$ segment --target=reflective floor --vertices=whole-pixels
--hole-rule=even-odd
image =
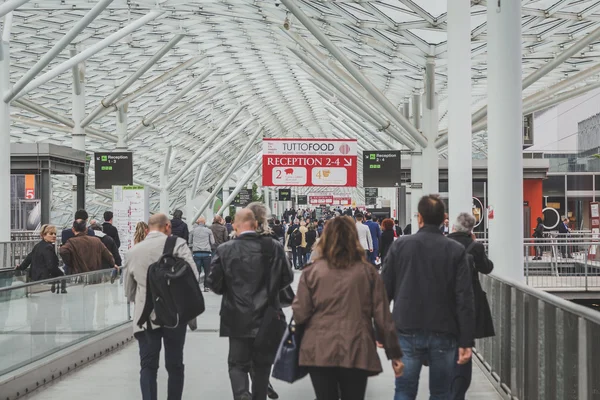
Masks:
[[[139,360],[137,343],[135,341],[122,350],[98,361],[48,386],[41,391],[30,395],[28,399],[44,400],[93,399],[140,399],[139,380]],[[200,398],[205,399],[225,399],[232,398],[227,369],[228,339],[218,337],[220,297],[211,293],[206,296],[207,310],[200,318],[198,332],[188,332],[185,350],[186,380],[184,394],[184,399]],[[394,387],[393,373],[387,362],[384,362],[384,373],[369,380],[367,399],[392,399]],[[292,385],[279,381],[273,380],[273,385],[283,400],[300,400],[315,399],[309,377]],[[480,370],[474,367],[474,380],[468,396],[469,400],[500,400],[501,398]],[[424,368],[421,379],[418,399],[428,399],[428,369]],[[160,399],[166,399],[166,371],[161,367],[159,378]],[[380,351],[380,358],[385,361],[385,354]],[[300,278],[297,271],[296,281]]]

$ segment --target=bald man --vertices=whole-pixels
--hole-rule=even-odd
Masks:
[[[134,335],[139,344],[141,363],[140,381],[143,400],[157,399],[157,373],[159,365],[161,347],[164,343],[165,355],[165,365],[169,375],[168,384],[168,400],[181,400],[183,391],[184,377],[183,350],[185,341],[187,323],[182,323],[177,327],[172,329],[162,328],[153,324],[149,331],[139,327],[137,323],[145,306],[147,274],[149,266],[159,260],[163,253],[167,237],[171,235],[171,222],[165,214],[159,213],[150,217],[148,224],[149,232],[145,240],[137,244],[127,253],[125,267],[127,277],[125,293],[129,301],[135,303],[133,323]],[[199,275],[191,252],[185,240],[178,237],[172,254],[186,261],[192,269],[197,281]]]
[[[274,354],[265,354],[255,347],[255,339],[267,308],[267,293],[277,293],[291,284],[293,280],[293,273],[281,244],[269,236],[256,234],[257,222],[251,209],[242,209],[236,213],[234,226],[236,238],[220,245],[216,250],[207,284],[215,293],[223,295],[221,310],[220,336],[229,338],[229,354],[228,359],[230,380],[235,400],[266,400],[270,372]],[[249,387],[249,373],[253,366],[252,391]],[[280,308],[278,295],[274,295],[274,307]],[[266,274],[269,274],[270,288],[266,287]]]

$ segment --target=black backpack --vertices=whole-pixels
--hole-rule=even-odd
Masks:
[[[166,241],[162,255],[157,262],[150,265],[147,275],[146,296],[145,305],[140,318],[137,323],[140,328],[147,323],[147,329],[151,330],[150,323],[166,328],[177,328],[181,322],[186,324],[204,312],[205,308],[204,299],[197,280],[189,263],[183,259],[172,255],[178,236],[169,236]],[[155,314],[155,320],[151,319],[152,310]]]
[[[302,242],[302,234],[299,230],[299,228],[296,228],[291,234],[290,241],[290,245],[294,247],[296,247],[301,246]]]

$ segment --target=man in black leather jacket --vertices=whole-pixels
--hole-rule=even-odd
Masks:
[[[271,360],[254,349],[254,341],[262,322],[267,306],[267,291],[265,273],[270,273],[270,293],[277,293],[291,284],[293,280],[293,272],[288,262],[283,248],[279,242],[271,238],[267,239],[256,233],[257,225],[253,212],[248,209],[242,209],[236,214],[234,226],[237,237],[221,245],[217,250],[212,260],[211,271],[208,278],[207,284],[215,293],[223,295],[221,310],[220,336],[229,338],[230,347],[228,360],[230,377],[234,400],[266,400],[271,364]],[[268,262],[263,256],[261,240],[268,240],[272,248]],[[249,390],[249,374],[251,365],[254,369],[254,378],[252,384],[252,395]],[[275,301],[279,302],[278,296],[274,296]]]
[[[396,395],[402,398],[416,398],[417,394],[419,377],[423,362],[427,362],[431,371],[437,371],[430,381],[430,395],[436,398],[451,398],[451,388],[456,363],[465,364],[470,360],[474,336],[474,304],[471,277],[464,246],[443,236],[439,228],[445,218],[445,208],[438,196],[423,196],[418,205],[419,229],[417,233],[399,238],[393,243],[385,258],[382,275],[389,299],[394,301],[393,316],[404,355],[402,360],[405,365],[404,375],[396,379]],[[456,357],[457,346],[459,354],[458,361]]]

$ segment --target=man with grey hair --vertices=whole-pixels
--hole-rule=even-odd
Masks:
[[[199,273],[204,269],[204,291],[208,292],[209,290],[206,284],[206,280],[210,272],[211,259],[213,251],[216,250],[216,243],[213,231],[206,226],[206,218],[202,216],[197,219],[197,224],[189,234],[189,242],[192,252],[194,261]]]
[[[482,243],[476,241],[473,231],[476,221],[474,215],[464,212],[459,214],[453,225],[453,232],[447,237],[461,243],[467,250],[472,262],[472,279],[475,287],[479,280],[478,273],[488,274],[492,271],[494,266],[492,261],[488,258]],[[465,364],[455,366],[455,374],[452,386],[453,394],[453,400],[464,400],[467,391],[471,383],[472,371],[472,360]],[[476,311],[481,307],[487,306],[480,303],[480,299],[475,294],[476,323],[475,338],[480,338],[494,336],[493,325],[489,327],[480,320],[481,313]],[[489,308],[485,311],[491,316]]]

